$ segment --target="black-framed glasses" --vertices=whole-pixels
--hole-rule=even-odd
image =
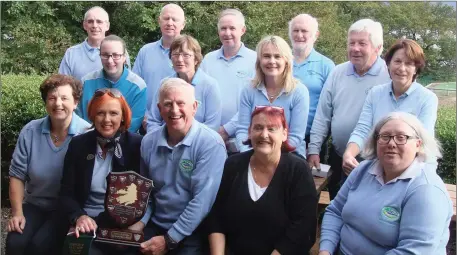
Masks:
[[[191,59],[189,58],[193,57],[193,55],[188,53],[184,53],[183,52],[179,53],[173,53],[172,52],[171,57],[175,59],[179,58],[179,56],[182,56],[184,60],[185,59]]]
[[[406,144],[408,140],[412,139],[416,139],[419,137],[415,136],[403,135],[404,134],[394,135],[380,134],[376,136],[376,138],[378,143],[384,145],[388,144],[391,140],[392,138],[397,145],[402,145]]]
[[[260,109],[269,108],[273,108],[271,109],[277,110],[283,113],[284,113],[284,109],[282,107],[270,105],[257,105],[259,106],[255,106],[255,110]]]
[[[96,97],[100,97],[106,94],[107,94],[114,98],[121,98],[122,96],[122,94],[118,89],[114,88],[104,88],[100,89],[97,89],[94,94],[94,98]]]
[[[114,60],[118,60],[125,54],[113,53],[111,54],[101,53],[100,56],[102,59],[107,60],[111,57]]]

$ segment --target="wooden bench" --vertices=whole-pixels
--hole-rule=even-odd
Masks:
[[[454,222],[456,221],[456,185],[448,184],[446,184],[446,187],[453,203],[453,215],[451,221]],[[319,204],[319,208],[324,208],[329,205],[330,201],[329,193],[326,191],[321,191],[320,193]]]

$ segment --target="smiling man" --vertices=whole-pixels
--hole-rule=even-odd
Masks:
[[[90,121],[87,110],[88,104],[94,94],[98,89],[109,88],[114,88],[120,91],[126,100],[132,112],[132,119],[129,131],[137,132],[141,125],[146,108],[146,84],[141,78],[126,67],[126,46],[124,40],[115,35],[109,35],[101,42],[100,49],[100,55],[103,68],[88,74],[82,78],[83,86],[83,94],[77,109],[76,113],[87,121]]]
[[[141,77],[147,83],[147,112],[149,114],[153,100],[157,97],[157,92],[160,86],[161,80],[174,74],[173,66],[169,56],[170,46],[175,37],[179,36],[182,30],[185,26],[185,17],[183,9],[179,6],[175,4],[166,4],[161,10],[158,20],[162,36],[158,41],[146,44],[140,50],[138,54],[133,67],[133,71]]]
[[[83,27],[86,32],[88,37],[81,43],[73,46],[67,49],[59,67],[59,74],[71,75],[81,81],[83,76],[89,73],[102,68],[102,63],[100,57],[100,44],[105,37],[106,32],[109,30],[110,26],[108,13],[102,8],[98,6],[96,6],[89,9],[84,16]],[[127,54],[126,62],[129,67],[130,65],[130,61]]]
[[[241,92],[245,87],[249,85],[250,80],[254,78],[255,72],[255,63],[257,56],[255,51],[248,49],[241,41],[241,37],[246,33],[245,19],[242,13],[235,9],[226,9],[221,12],[219,16],[219,20],[217,25],[219,38],[222,44],[221,48],[207,54],[204,58],[200,67],[209,75],[217,80],[222,98],[222,109],[221,124],[218,132],[222,137],[228,146],[228,152],[237,152],[235,135],[238,118],[238,111]]]
[[[201,239],[205,238],[203,229],[198,227],[209,211],[214,203],[221,179],[225,161],[227,156],[223,140],[216,132],[194,119],[197,108],[197,103],[193,86],[179,78],[168,78],[163,81],[159,91],[159,102],[158,107],[165,124],[157,129],[147,133],[141,144],[142,174],[154,181],[154,188],[151,194],[152,202],[143,218],[137,225],[137,230],[144,230],[146,241],[141,244],[141,252],[149,254],[164,254],[172,250],[172,254],[201,254]]]
[[[339,184],[343,174],[342,167],[342,157],[351,133],[354,129],[358,121],[366,97],[368,92],[373,86],[386,83],[390,81],[390,79],[385,61],[379,57],[383,49],[383,34],[381,24],[370,19],[363,19],[352,24],[348,31],[347,45],[347,49],[349,61],[338,65],[333,69],[325,83],[319,99],[317,110],[310,132],[310,142],[308,148],[308,161],[312,167],[320,168],[320,159],[319,154],[322,144],[327,136],[329,129],[331,129],[332,143],[329,160],[333,172],[328,185],[331,200],[335,197],[339,188]]]

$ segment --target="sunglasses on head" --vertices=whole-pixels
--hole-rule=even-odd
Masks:
[[[97,89],[94,94],[94,97],[100,97],[106,94],[107,94],[114,98],[120,98],[122,97],[122,93],[117,89],[113,88],[104,88],[102,89]]]
[[[281,107],[269,105],[258,105],[260,106],[255,106],[255,110],[260,109],[269,108],[280,111],[280,112],[284,113],[284,109]]]

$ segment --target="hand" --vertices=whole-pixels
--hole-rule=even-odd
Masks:
[[[318,255],[329,255],[331,254],[327,251],[320,251]]]
[[[128,227],[129,231],[130,230],[141,232],[144,228],[145,226],[143,222],[140,221]]]
[[[147,116],[144,116],[142,123],[142,125],[145,131],[146,129],[147,131]]]
[[[346,152],[343,155],[342,163],[342,167],[345,174],[348,175],[350,174],[353,169],[359,165],[359,163],[350,153]]]
[[[218,131],[218,132],[221,136],[224,141],[227,142],[229,138],[229,136],[227,132],[226,131],[223,126],[220,126],[219,130]]]
[[[163,235],[161,236],[156,236],[147,241],[144,242],[140,244],[140,250],[142,253],[155,255],[159,255],[166,254],[167,251],[165,239]]]
[[[76,222],[76,226],[75,230],[76,238],[79,238],[79,232],[84,233],[88,233],[92,231],[96,231],[97,227],[97,225],[95,221],[90,217],[86,215],[83,215],[79,217]]]
[[[320,169],[320,156],[317,154],[310,154],[312,155],[308,155],[307,161],[308,161],[310,168],[314,167],[313,166],[318,169]]]
[[[16,215],[18,216],[13,216],[8,222],[7,231],[10,232],[18,232],[22,234],[26,223],[26,220],[24,216],[22,215]]]

